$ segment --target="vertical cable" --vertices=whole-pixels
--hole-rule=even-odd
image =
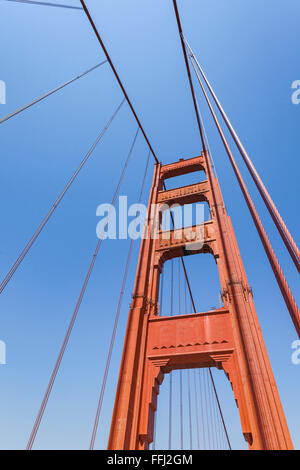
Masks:
[[[206,436],[205,429],[204,416],[203,397],[203,389],[201,381],[201,371],[203,370],[204,373],[204,369],[199,369],[199,381],[200,395],[201,413],[202,430],[203,440],[203,446],[205,450],[206,448]]]
[[[173,449],[172,448],[172,391],[173,393],[172,386],[172,371],[170,372],[169,393],[169,450]],[[173,258],[171,261],[171,316],[173,316],[174,308],[173,295],[174,285],[173,287],[174,281],[174,267]]]
[[[203,386],[204,390],[205,406],[206,421],[207,429],[208,445],[208,449],[211,449],[211,445],[210,432],[209,424],[208,405],[207,389],[208,385],[205,376],[205,375],[207,371],[205,368],[203,376]]]
[[[160,297],[160,316],[162,316],[163,312],[163,296],[164,280],[164,270],[162,270],[161,276],[161,280]],[[164,269],[163,267],[162,269]]]
[[[198,396],[197,392],[196,369],[194,369],[194,388],[195,398],[196,416],[196,422],[197,440],[198,449],[199,451],[201,447],[200,442],[199,422],[199,418],[198,403]]]
[[[189,426],[190,444],[190,448],[192,451],[193,447],[193,438],[192,427],[192,423],[191,404],[191,394],[190,375],[190,371],[189,368],[187,372],[188,374],[188,399],[189,417]]]
[[[181,450],[183,450],[183,396],[182,375],[182,370],[180,370],[180,434]],[[180,314],[182,313],[181,308],[181,263],[179,258],[178,261],[178,304],[179,309],[178,313]]]
[[[164,267],[161,274],[160,293],[160,316],[162,316],[163,312],[163,296],[164,278]],[[152,446],[152,450],[155,450],[156,448],[156,442],[157,424],[157,418],[156,413],[157,415],[157,409],[154,415],[154,436]]]
[[[156,450],[156,436],[157,422],[157,418],[156,413],[155,411],[154,418],[154,429],[153,433],[154,433],[153,437],[152,450]]]
[[[182,451],[184,447],[183,444],[183,391],[182,370],[180,370],[180,435],[181,449]]]
[[[222,449],[222,443],[224,431],[223,430],[220,416],[218,411],[216,398],[215,400],[214,398],[214,413],[216,418],[217,432],[218,438],[219,448]]]
[[[188,401],[189,421],[189,428],[190,446],[191,451],[193,448],[193,440],[192,425],[192,421],[191,402],[191,392],[190,375],[190,371],[188,368],[187,372],[188,382]],[[188,311],[187,298],[187,284],[185,281],[184,285],[184,289],[185,309],[185,313],[186,315]]]

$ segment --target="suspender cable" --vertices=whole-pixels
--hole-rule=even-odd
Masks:
[[[182,376],[183,371],[181,370],[179,371],[180,375],[179,374],[180,382],[180,436],[181,450],[185,449],[184,448],[183,441],[183,374]]]
[[[197,313],[193,297],[189,281],[185,265],[182,257],[181,259],[184,270],[185,277],[189,290],[191,303],[195,314]],[[224,430],[230,446],[229,437],[228,439],[228,434],[225,423],[223,417],[221,408],[216,389],[213,381],[213,377],[211,373],[210,376],[214,389],[214,390],[218,404],[218,408],[220,412],[222,421],[224,428]],[[200,390],[200,395],[201,393],[201,388]]]
[[[213,391],[212,387],[211,385],[210,392],[211,390],[212,402],[212,417],[214,424],[214,432],[216,447],[214,448],[219,449],[220,447],[220,439],[218,421],[218,415],[217,410],[215,404],[216,404],[216,400]]]
[[[191,394],[190,375],[190,371],[189,368],[187,372],[188,376],[188,399],[189,417],[189,426],[190,444],[190,448],[192,451],[193,447],[193,439],[192,428],[192,424],[191,405]]]
[[[200,450],[201,449],[200,440],[199,421],[199,417],[198,402],[197,384],[196,375],[196,369],[194,369],[194,388],[195,398],[196,416],[196,424],[197,438],[197,442],[198,450]]]
[[[112,200],[110,211],[108,213],[107,218],[107,222],[103,227],[102,232],[98,241],[93,255],[85,278],[81,290],[72,316],[60,350],[54,367],[45,393],[35,422],[26,448],[27,450],[31,450],[44,413],[48,400],[56,378],[63,356],[71,334],[79,309],[88,284],[101,244],[104,232],[112,211],[114,204],[119,193],[120,187],[125,175],[126,171],[137,137],[137,133],[136,133],[128,155],[124,164],[122,172]]]
[[[179,371],[180,379],[180,434],[181,450],[183,450],[183,399],[183,393],[182,374],[182,370]],[[181,314],[182,313],[181,308],[181,268],[180,259],[178,259],[178,294],[179,312],[177,313]]]
[[[190,376],[190,372],[189,368],[187,372],[188,378],[188,400],[189,420],[189,428],[190,446],[191,451],[193,448],[192,426],[192,422],[191,405],[191,393]],[[189,313],[188,312],[187,299],[187,283],[184,284],[185,300],[185,314]]]
[[[169,441],[168,446],[169,444],[169,450],[173,449],[172,448],[172,394],[173,390],[172,383],[172,371],[170,372],[169,387]],[[171,263],[171,306],[170,304],[171,310],[171,316],[173,316],[174,308],[173,296],[174,286],[174,261],[172,258]]]
[[[19,108],[15,111],[11,113],[3,118],[0,119],[0,124],[1,124],[29,108],[53,94],[70,84],[91,72],[92,71],[101,66],[107,62],[107,60],[105,60],[100,63],[79,75],[78,75],[70,80],[55,88],[49,92],[43,95],[24,106]]]
[[[186,268],[185,263],[183,259],[183,257],[181,257],[181,260],[183,268],[186,281],[189,291],[191,302],[193,307],[194,313],[196,313],[196,309],[194,300],[191,289],[189,279],[188,277]]]
[[[199,369],[199,383],[200,395],[201,413],[202,429],[204,449],[206,449],[206,437],[204,420],[204,416],[203,397],[203,389],[201,379],[201,369]],[[203,369],[202,369],[203,371],[205,370]]]
[[[191,305],[195,314],[197,313],[197,312],[192,292],[189,280],[187,273],[186,267],[182,256],[181,260],[184,272],[186,283],[187,287],[188,286],[191,303]],[[172,397],[172,393],[171,389],[172,385],[171,372],[170,375],[170,398]],[[228,437],[228,435],[225,423],[223,419],[222,418],[222,422],[224,426],[226,436],[227,435]],[[175,227],[174,224],[174,220],[172,212],[170,211],[171,218],[173,226]],[[166,187],[164,184],[164,188],[166,191]],[[221,407],[219,409],[221,412]],[[217,394],[217,391],[214,392]],[[199,437],[198,440],[200,441]],[[196,406],[198,406],[197,403]],[[172,261],[173,263],[173,258]],[[201,394],[201,389],[200,392]],[[218,402],[219,404],[219,399]]]
[[[196,309],[195,304],[192,293],[188,276],[185,264],[183,257],[181,257],[181,261],[184,272],[185,277],[186,281],[189,291],[189,293],[192,304],[194,311],[194,313],[196,313]],[[174,222],[174,220],[172,212],[170,210],[170,214],[173,227],[175,227]],[[163,183],[163,186],[164,190],[167,190],[165,183]]]
[[[107,380],[113,349],[115,342],[116,333],[120,315],[125,287],[127,279],[129,266],[131,258],[133,246],[134,239],[131,238],[128,254],[123,277],[122,285],[120,293],[119,300],[115,317],[113,329],[107,358],[106,363],[105,370],[102,382],[94,424],[89,449],[93,451],[99,422],[100,415],[102,407],[103,399],[106,387]],[[145,183],[150,157],[150,150],[147,159],[143,178],[139,197],[138,204],[140,204],[142,199]],[[136,219],[135,227],[136,229],[137,221]]]
[[[217,433],[218,437],[219,448],[222,449],[224,437],[223,436],[225,435],[222,424],[221,419],[221,418],[218,407],[216,398],[215,396],[214,403],[214,414],[216,418],[217,429]],[[225,444],[226,446],[228,445],[226,444]]]
[[[181,271],[180,267],[181,267],[180,263],[180,259],[178,259],[178,313],[180,314],[182,313],[181,306]]]
[[[162,316],[163,310],[163,296],[164,278],[164,270],[162,270],[161,277],[161,282],[160,291],[159,296],[160,294],[160,298],[159,305],[160,303],[160,308],[159,312],[160,316]],[[152,450],[155,450],[156,446],[156,440],[157,422],[157,417],[155,412],[154,419],[154,433],[152,446]]]
[[[174,261],[172,258],[171,263],[171,277],[170,290],[171,296],[170,301],[171,299],[170,306],[170,311],[171,309],[170,315],[173,316],[174,312]]]
[[[64,197],[70,187],[87,161],[100,141],[113,120],[119,111],[125,100],[123,99],[99,135],[96,140],[87,153],[58,197],[38,227],[35,232],[22,251],[17,259],[12,266],[7,274],[2,281],[0,285],[0,293],[2,293],[4,289],[19,266],[39,235],[58,206]]]
[[[198,126],[200,134],[202,145],[203,150],[206,150],[205,142],[203,132],[199,115],[199,111],[197,105],[194,88],[193,86],[190,69],[188,60],[186,52],[185,46],[182,35],[182,30],[180,18],[179,14],[176,0],[173,0],[173,5],[176,18],[177,22],[178,29],[180,37],[185,63],[188,77],[194,105],[196,116]]]
[[[161,283],[159,295],[160,295],[160,309],[159,313],[161,317],[162,316],[163,310],[163,296],[164,278],[164,270],[162,270],[161,277]],[[152,450],[155,450],[156,448],[156,443],[157,425],[157,417],[155,412],[154,419],[154,434],[152,446]]]
[[[208,445],[208,449],[211,449],[210,428],[209,425],[209,417],[208,412],[209,408],[208,403],[208,382],[206,379],[205,375],[205,371],[204,369],[203,377],[203,381],[204,395],[205,403],[206,421],[207,427]]]
[[[125,89],[115,68],[110,57],[106,48],[101,38],[98,30],[92,18],[86,5],[84,0],[80,0],[81,4],[88,19],[101,46],[108,61],[115,76],[129,106],[145,139],[152,154],[157,164],[159,162],[153,149],[143,128],[139,119],[129,98]]]
[[[294,263],[300,273],[300,252],[294,240],[284,222],[276,206],[264,185],[255,167],[238,136],[212,88],[189,44],[185,38],[183,38],[190,52],[191,57],[194,59],[198,69],[204,80],[222,116],[231,135],[234,140],[239,151],[255,184],[269,212]]]
[[[210,417],[211,427],[212,447],[214,449],[216,449],[217,440],[216,433],[216,423],[214,418],[213,409],[214,411],[213,404],[213,398],[211,381],[209,381],[209,377],[207,381],[208,383],[209,405]]]
[[[190,59],[207,103],[211,112],[212,116],[217,128],[231,164],[243,194],[245,200],[268,258],[272,269],[293,322],[296,330],[300,338],[300,312],[289,286],[286,280],[281,267],[261,221],[239,169],[217,118],[195,65],[191,55]]]
[[[229,438],[222,411],[219,400],[215,385],[215,384],[211,370],[211,368],[209,368],[209,372],[211,380],[211,384],[212,383],[215,396],[222,422],[225,433],[225,434],[229,449],[232,450]]]
[[[160,315],[162,315],[163,311],[163,296],[164,280],[164,271],[162,271],[161,278],[160,296]]]
[[[156,437],[157,421],[157,417],[155,412],[154,417],[154,425],[153,436],[152,449],[150,450],[155,450],[156,448]]]

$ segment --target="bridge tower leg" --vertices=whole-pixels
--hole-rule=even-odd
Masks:
[[[216,367],[224,370],[232,386],[235,399],[239,409],[242,431],[250,449],[293,449],[292,443],[255,309],[251,291],[246,276],[231,221],[226,211],[217,179],[213,173],[209,152],[204,151],[200,156],[165,165],[156,164],[150,193],[145,231],[141,244],[133,296],[129,314],[109,439],[108,450],[127,450],[148,449],[153,439],[154,418],[159,390],[165,374],[172,370],[205,367]],[[165,260],[196,253],[209,253],[214,256],[219,272],[224,306],[215,310],[194,314],[159,317],[159,280]],[[170,231],[168,239],[160,226],[162,206],[191,204],[200,201],[208,201],[212,218],[201,225],[187,228],[183,231],[176,229]],[[206,181],[167,191],[162,188],[166,179],[195,171],[205,171]]]

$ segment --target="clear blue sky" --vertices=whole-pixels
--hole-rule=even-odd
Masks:
[[[110,201],[137,125],[128,108],[124,106],[111,128],[0,299],[1,317],[0,339],[7,343],[7,365],[0,367],[0,446],[4,449],[24,448],[96,243],[96,206]],[[291,82],[300,78],[298,54],[300,5],[298,0],[179,0],[183,29],[295,239],[299,233],[298,200],[300,107],[291,103]],[[121,93],[109,67],[105,66],[1,126],[1,191],[0,274],[2,278],[121,99]],[[87,0],[88,5],[158,157],[163,163],[199,154],[201,148],[171,0]],[[108,241],[103,245],[36,442],[36,448],[55,448],[84,449],[88,447],[101,379],[129,241]],[[0,78],[7,83],[7,104],[0,107],[3,116],[101,61],[103,55],[84,14],[80,11],[18,4],[0,0],[1,25]],[[296,338],[296,334],[222,146],[209,118],[206,107],[198,94],[225,201],[233,222],[264,336],[295,447],[300,448],[299,367],[291,363],[291,344]],[[115,350],[96,444],[96,448],[105,448],[139,246],[136,242],[123,305]],[[188,258],[187,263],[199,312],[218,304],[219,283],[213,258],[196,256]],[[298,277],[246,173],[244,174],[294,293],[299,301]],[[216,380],[234,448],[245,448],[230,387],[219,371]],[[121,191],[132,203],[136,200],[148,149],[140,136]],[[159,446],[166,447],[165,414],[168,389],[167,379],[161,388]],[[147,191],[151,183],[152,167],[147,179]],[[78,0],[64,0],[71,5],[79,5]],[[177,427],[173,439],[178,443]]]

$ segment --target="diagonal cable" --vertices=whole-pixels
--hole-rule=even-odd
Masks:
[[[18,268],[21,263],[39,235],[62,200],[72,184],[100,141],[113,120],[119,111],[125,100],[123,99],[105,126],[88,152],[83,159],[54,203],[30,239],[2,281],[0,285],[0,294],[1,294]]]
[[[77,80],[86,75],[97,68],[101,66],[107,62],[107,60],[102,61],[102,62],[91,68],[79,75],[71,79],[66,82],[43,95],[27,104],[19,108],[15,111],[4,117],[0,119],[0,124],[1,124],[22,112],[51,95]]]
[[[22,3],[34,5],[48,6],[53,7],[57,7],[69,9],[82,10],[82,8],[80,7],[73,6],[61,4],[47,2],[43,2],[30,0],[7,0],[5,1],[9,1],[17,3]]]
[[[99,252],[105,229],[109,220],[114,204],[119,193],[120,187],[125,175],[126,171],[137,137],[137,132],[136,134],[125,162],[118,184],[113,197],[110,209],[107,216],[106,223],[104,225],[98,241],[93,255],[85,278],[72,316],[60,350],[54,367],[45,393],[36,419],[26,448],[27,450],[31,450],[44,413],[52,389],[66,348],[82,301],[84,295],[93,269],[95,264],[96,259]]]
[[[128,275],[128,271],[132,253],[134,239],[131,238],[129,249],[127,257],[119,299],[114,322],[113,330],[110,343],[104,374],[101,386],[100,394],[95,418],[94,423],[90,445],[89,449],[93,450],[97,433],[104,395],[110,366],[113,349],[115,342],[115,338],[122,304],[124,292]],[[141,202],[144,190],[145,182],[149,164],[150,155],[150,151],[149,151],[143,178],[139,197],[138,204],[142,203]],[[137,219],[136,221],[135,229],[137,224]]]

